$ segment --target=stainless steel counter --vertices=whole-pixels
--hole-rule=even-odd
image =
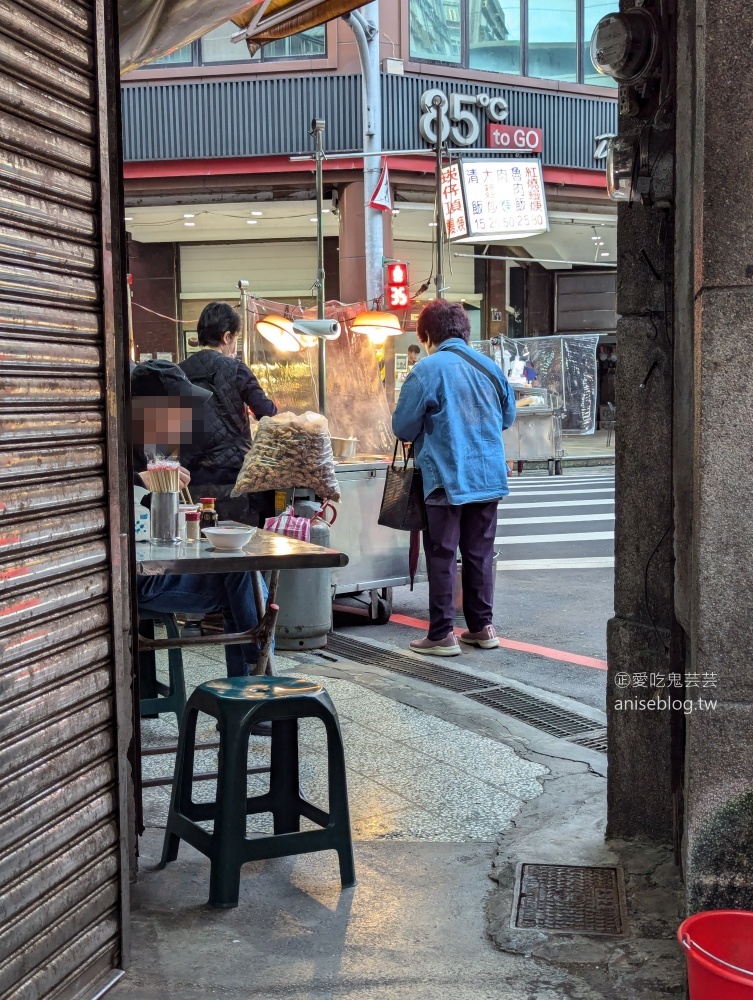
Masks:
[[[332,569],[332,581],[338,596],[409,584],[408,567],[409,533],[379,526],[378,521],[386,474],[391,462],[382,459],[374,460],[370,458],[347,460],[335,468],[342,494],[341,502],[337,505],[338,517],[330,532],[330,545],[348,554],[349,565]],[[419,564],[419,575],[424,573]]]

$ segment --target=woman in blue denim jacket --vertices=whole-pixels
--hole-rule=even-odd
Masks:
[[[463,609],[468,629],[460,635],[461,642],[487,649],[499,646],[492,620],[494,588],[493,558],[499,500],[509,493],[502,432],[515,421],[514,394],[501,368],[469,346],[470,325],[462,305],[439,299],[428,304],[419,315],[417,333],[429,356],[413,367],[401,390],[392,423],[397,439],[415,442],[416,462],[422,473],[428,525],[423,537],[429,584],[430,626],[427,637],[410,642],[411,648],[425,654],[451,656],[461,653],[453,628],[456,555],[459,547],[462,559]]]

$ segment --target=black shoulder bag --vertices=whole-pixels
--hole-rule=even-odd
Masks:
[[[403,463],[401,467],[397,459],[398,442],[396,440],[392,463],[387,471],[378,524],[398,530],[413,531],[423,531],[427,526],[421,471],[416,469],[412,442],[407,451],[403,443]]]

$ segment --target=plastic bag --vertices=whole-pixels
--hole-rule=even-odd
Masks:
[[[303,488],[310,489],[323,499],[339,500],[341,495],[338,481],[335,475],[332,447],[326,418],[314,412],[308,411],[300,416],[290,412],[262,418],[251,448],[247,455],[230,496],[236,497],[246,493]]]
[[[308,542],[310,538],[311,521],[307,518],[295,516],[293,506],[289,505],[285,511],[273,518],[266,518],[264,525],[265,530]]]

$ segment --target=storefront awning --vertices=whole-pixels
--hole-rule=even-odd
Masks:
[[[246,40],[237,44],[247,44],[251,55],[264,44],[320,25],[345,14],[362,5],[363,0],[257,0],[251,3],[238,0],[119,0],[120,44],[120,61],[122,74],[138,68],[166,55],[230,20],[246,31]]]

